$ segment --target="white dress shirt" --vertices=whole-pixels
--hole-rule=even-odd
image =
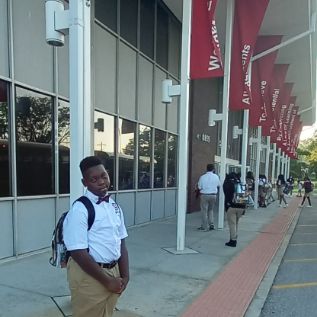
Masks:
[[[75,202],[64,220],[63,229],[64,243],[69,251],[81,249],[89,249],[89,254],[93,257],[96,262],[103,263],[109,263],[120,258],[121,254],[121,239],[127,238],[127,232],[124,223],[124,219],[122,211],[120,207],[113,199],[109,198],[109,203],[105,202],[97,203],[99,197],[87,190],[85,194],[91,201],[95,209],[95,220],[90,230],[88,232],[88,212],[85,206],[80,202]]]
[[[217,194],[218,192],[218,187],[220,187],[220,180],[218,176],[214,173],[210,171],[207,172],[199,178],[198,184],[198,188],[199,188],[201,194]]]

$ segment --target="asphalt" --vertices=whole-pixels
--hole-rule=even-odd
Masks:
[[[188,254],[174,254],[168,251],[176,251],[176,240],[177,218],[173,217],[134,227],[128,229],[129,236],[126,240],[130,259],[130,282],[126,290],[119,300],[114,317],[162,317],[179,316],[185,312],[187,307],[216,279],[230,262],[242,252],[258,235],[263,227],[271,223],[280,210],[276,201],[265,208],[249,209],[240,221],[238,244],[236,248],[225,247],[224,243],[228,241],[229,235],[227,224],[223,230],[215,230],[207,232],[201,232],[196,229],[200,226],[200,212],[187,214],[186,221],[186,236],[185,245],[186,249],[193,252]],[[66,270],[52,267],[48,262],[50,253],[47,249],[42,252],[13,259],[4,260],[0,261],[0,317],[60,317],[71,316],[70,297],[66,277]],[[245,316],[250,317],[258,317],[267,295],[299,214],[300,208],[269,268],[263,276],[263,280],[249,307]],[[289,199],[299,199],[295,197]]]

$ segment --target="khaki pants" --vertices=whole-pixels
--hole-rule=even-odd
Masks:
[[[241,216],[244,214],[245,210],[241,208],[235,208],[229,207],[228,211],[227,212],[227,218],[230,234],[230,240],[237,240],[238,224],[238,222]]]
[[[83,271],[77,263],[70,257],[67,267],[67,274],[69,286],[71,293],[71,301],[73,313],[72,317],[111,317],[118,299],[119,295],[109,291],[100,283],[95,279]],[[120,275],[118,265],[110,269],[103,268],[104,273],[114,277],[119,277]]]
[[[217,199],[217,195],[211,195],[201,194],[200,197],[200,205],[202,217],[202,221],[201,226],[206,230],[208,230],[210,225],[214,224],[214,219],[213,210]]]

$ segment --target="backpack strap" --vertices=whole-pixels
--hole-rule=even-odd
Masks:
[[[93,205],[89,198],[85,196],[81,196],[75,201],[81,201],[79,202],[83,203],[86,208],[88,212],[88,231],[90,230],[94,222],[95,218],[95,210]]]

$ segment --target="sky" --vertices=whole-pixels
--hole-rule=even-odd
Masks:
[[[300,138],[300,140],[305,140],[312,137],[314,133],[317,129],[316,124],[315,124],[311,126],[304,126],[301,133]]]

